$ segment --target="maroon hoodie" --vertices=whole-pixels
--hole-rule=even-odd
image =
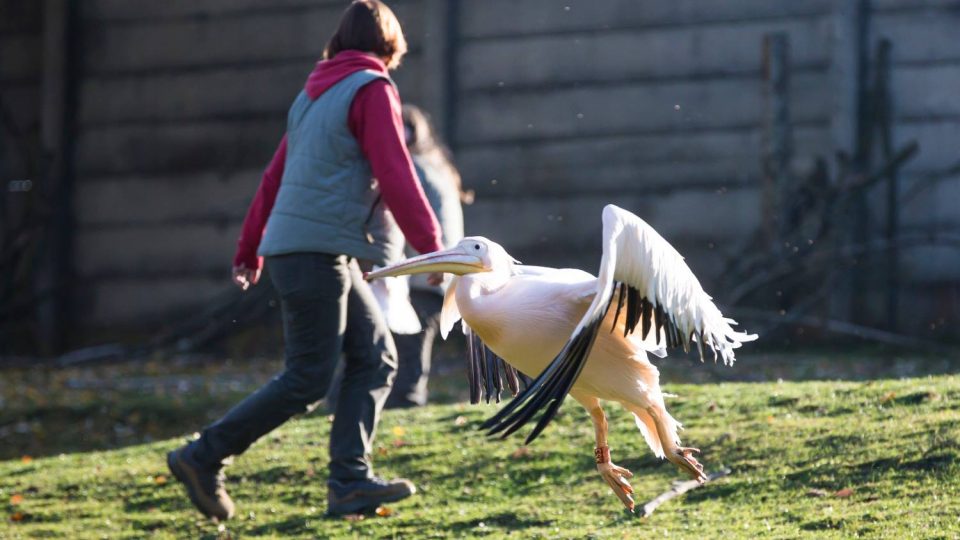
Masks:
[[[406,146],[399,94],[393,85],[381,78],[366,85],[357,92],[351,105],[348,117],[348,127],[357,140],[377,179],[383,200],[409,243],[421,254],[442,249],[439,225],[420,184]],[[264,173],[262,180],[245,218],[234,259],[234,266],[243,266],[249,269],[259,269],[263,264],[257,253],[266,223],[276,199],[284,169],[287,141],[285,135]],[[339,53],[333,59],[318,62],[304,86],[308,96],[314,100],[339,81],[356,71],[373,70],[388,75],[384,63],[372,55],[348,49]]]

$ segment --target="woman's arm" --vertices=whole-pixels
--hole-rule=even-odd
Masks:
[[[377,80],[365,86],[357,93],[351,106],[349,117],[349,128],[359,143],[362,151],[371,166],[374,177],[378,180],[380,190],[384,201],[410,245],[420,253],[428,253],[442,249],[439,225],[420,184],[404,140],[404,132],[399,95],[393,85],[384,80]]]
[[[265,226],[276,200],[284,170],[287,147],[287,139],[285,134],[265,171],[255,196],[247,212],[238,241],[237,250],[234,259],[234,270],[235,281],[238,268],[253,271],[258,275],[262,265],[262,258],[257,256],[257,251],[260,244]],[[257,277],[247,280],[255,284]]]

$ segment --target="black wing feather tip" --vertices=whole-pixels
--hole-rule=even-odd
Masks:
[[[660,335],[665,322],[665,314],[661,305],[657,304],[655,312],[655,320],[656,344],[659,345],[661,340]]]
[[[679,340],[678,331],[676,326],[672,319],[668,316],[666,318],[665,325],[668,347],[674,348],[680,345]]]
[[[495,385],[494,379],[496,374],[494,372],[491,368],[492,363],[487,356],[485,346],[480,346],[480,356],[484,372],[485,390],[485,401],[488,405],[493,397]]]
[[[508,386],[511,392],[511,395],[515,397],[520,393],[520,382],[517,370],[511,365],[501,358],[505,372]]]
[[[641,338],[645,340],[650,330],[651,324],[651,319],[653,315],[653,304],[648,300],[644,303],[644,309],[642,315]]]
[[[500,403],[500,395],[503,391],[505,387],[505,380],[507,376],[506,364],[501,357],[493,355],[498,375],[496,380],[497,384],[497,402]]]
[[[504,388],[504,380],[505,374],[502,369],[502,359],[497,356],[493,351],[488,348],[487,351],[488,357],[491,358],[492,369],[495,374],[494,381],[495,399],[496,403],[501,403],[501,394]]]
[[[615,313],[614,319],[612,324],[610,332],[612,333],[615,331],[617,323],[619,319],[621,311],[624,305],[626,294],[626,290],[627,286],[623,283],[615,282],[615,285],[618,289],[618,294],[617,307]]]
[[[627,322],[624,333],[624,337],[633,332],[639,320],[640,314],[642,307],[642,298],[638,290],[631,286],[628,287],[627,300],[627,311],[626,318]]]
[[[625,338],[631,332],[631,328],[635,321],[632,320],[632,316],[634,311],[634,305],[636,298],[634,291],[631,287],[627,287],[625,320],[624,335]]]
[[[481,398],[482,400],[485,384],[485,372],[483,364],[483,360],[480,355],[479,339],[475,337],[472,341],[474,360],[475,377],[476,381],[477,400],[476,403],[480,403]]]
[[[468,369],[468,379],[470,398],[470,404],[478,404],[480,400],[480,383],[478,379],[478,375],[477,360],[475,356],[474,337],[472,331],[468,331],[467,337]]]

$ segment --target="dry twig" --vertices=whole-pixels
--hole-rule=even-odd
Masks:
[[[702,484],[695,480],[691,480],[675,483],[671,489],[663,493],[652,500],[644,504],[639,515],[641,517],[649,517],[659,506],[668,501],[715,480],[731,474],[731,470],[726,468],[707,476],[707,480]]]

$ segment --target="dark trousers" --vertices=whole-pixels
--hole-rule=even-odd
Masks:
[[[222,418],[205,429],[199,439],[190,445],[193,457],[203,464],[218,466],[224,458],[242,453],[256,440],[297,414],[306,412],[327,393],[335,366],[342,351],[345,358],[344,376],[340,384],[336,413],[330,436],[330,478],[334,480],[366,479],[372,476],[370,458],[373,439],[382,409],[391,387],[396,369],[394,343],[374,297],[355,262],[345,256],[314,253],[299,253],[266,258],[270,278],[281,299],[285,346],[285,370],[233,408]]]
[[[443,298],[438,292],[412,289],[410,295],[411,302],[423,327],[420,333],[406,335],[394,334],[398,357],[398,373],[387,401],[386,407],[403,407],[420,406],[426,404],[428,397],[428,381],[431,367],[433,346],[439,331],[439,321]]]

